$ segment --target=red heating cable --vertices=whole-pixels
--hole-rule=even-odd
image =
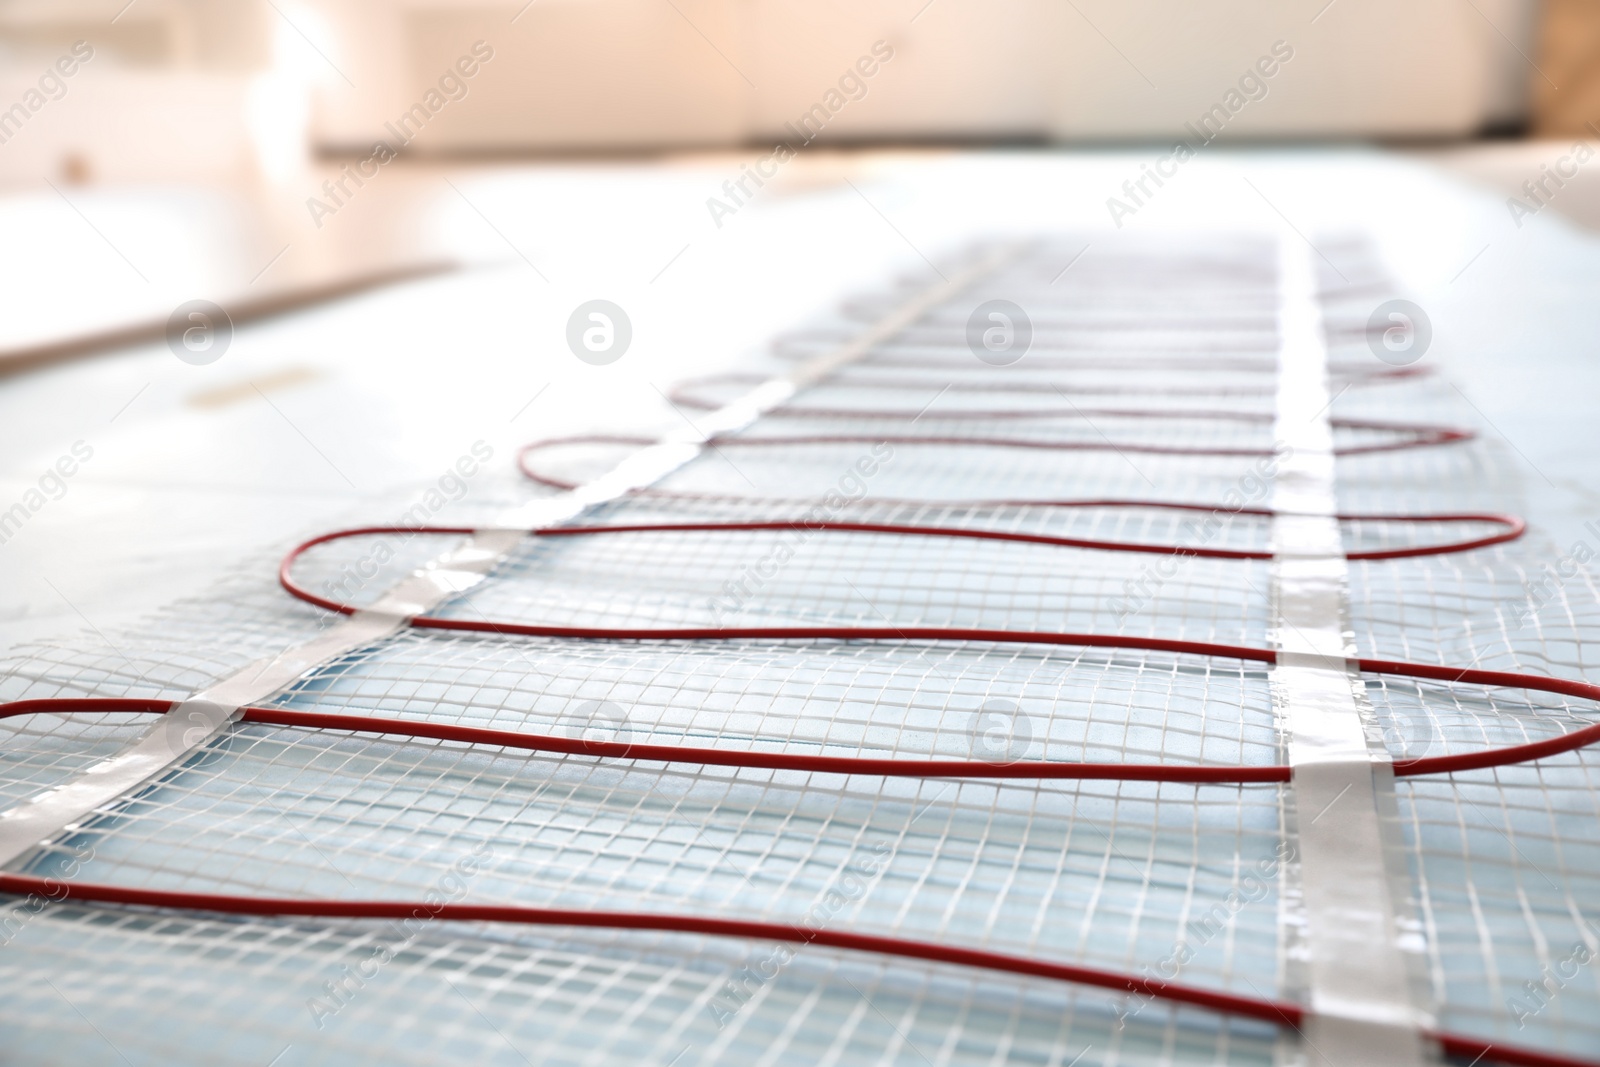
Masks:
[[[403,736],[608,758],[889,776],[1048,779],[1057,778],[1230,783],[1287,782],[1293,773],[1288,766],[1190,766],[1016,761],[867,759],[591,741],[424,722],[251,707],[241,710],[239,722]],[[836,947],[1045,977],[1134,993],[1297,1027],[1304,1017],[1298,1005],[1149,981],[1101,970],[946,945],[761,922],[650,914],[448,904],[428,911],[434,918],[672,931],[819,943]],[[1210,643],[1097,635],[934,627],[779,627],[643,629],[535,626],[419,617],[408,620],[412,627],[592,639],[718,640],[751,639],[942,640],[1114,647],[1276,662],[1275,651]],[[421,905],[391,902],[306,901],[148,890],[74,882],[71,891],[84,900],[231,913],[375,918],[408,916]],[[805,523],[807,530],[992,539],[1108,550],[1240,559],[1270,559],[1269,552],[1135,544],[994,531],[962,531],[895,524]],[[1557,737],[1478,753],[1397,761],[1392,766],[1397,777],[1491,768],[1545,758],[1600,742],[1600,724]],[[1362,659],[1355,666],[1366,672],[1472,684],[1518,687],[1600,701],[1600,686],[1529,675]],[[1462,542],[1350,554],[1352,559],[1384,559],[1462,551],[1515,539],[1524,531],[1521,519],[1492,513],[1424,516],[1340,516],[1347,520],[1411,522],[1485,522],[1503,527],[1500,533]],[[292,581],[292,563],[314,545],[363,534],[471,534],[470,527],[369,527],[326,534],[294,548],[280,566],[280,580],[290,594],[329,610],[351,615],[355,608],[315,596]],[[1592,1067],[1579,1061],[1448,1034],[1433,1034],[1448,1054],[1485,1056],[1521,1067]],[[175,706],[169,701],[62,699],[0,704],[0,717],[64,711],[163,713]],[[1412,435],[1397,442],[1340,450],[1346,455],[1463,441],[1472,433],[1445,427],[1335,420],[1339,426]],[[542,537],[631,532],[770,530],[802,528],[795,522],[700,523],[558,528],[531,532]],[[928,436],[887,438],[890,442],[1075,450],[1098,447],[1089,443]],[[1217,512],[1208,506],[1144,501],[996,501],[963,506],[1136,507]],[[1124,411],[1085,413],[1078,414],[1267,421],[1254,413]],[[815,435],[803,437],[725,439],[722,444],[878,442],[881,436]],[[1128,445],[1122,451],[1271,456],[1271,451]],[[626,439],[587,437],[530,444],[518,458],[529,477],[568,488],[529,469],[526,454],[555,443],[637,443]],[[0,873],[0,892],[25,893],[46,890],[48,880]],[[1243,507],[1229,513],[1269,517],[1273,511]],[[828,415],[886,417],[882,412],[824,412]]]
[[[1036,342],[1021,362],[1003,367],[978,363],[965,345],[947,345],[911,340],[898,343],[907,352],[881,349],[856,361],[856,366],[936,368],[982,374],[1028,372],[1049,370],[1132,371],[1157,371],[1276,374],[1280,370],[1276,357],[1254,358],[1232,354],[1246,350],[1236,345],[1221,345],[1207,349],[1193,349],[1194,356],[1150,355],[1171,351],[1165,346],[1135,351],[1109,349],[1100,345],[1052,348]],[[806,360],[816,355],[819,348],[831,348],[855,338],[853,333],[794,335],[776,340],[771,349],[780,360]],[[1400,380],[1425,375],[1431,372],[1412,368],[1374,367],[1369,361],[1329,360],[1326,368],[1331,377],[1370,380]],[[1277,353],[1276,346],[1255,350]],[[930,354],[929,349],[941,350],[941,355]],[[795,351],[809,345],[810,351]]]
[[[898,444],[972,444],[982,446],[1076,450],[1078,445],[1010,439],[970,439],[914,436],[888,437],[877,435],[809,435],[805,436],[714,438],[708,443],[715,448],[793,444],[845,443]],[[1139,507],[1262,515],[1276,514],[1271,510],[1133,499],[1065,500],[1014,499],[1006,500],[958,500],[875,498],[881,504],[932,507]],[[642,447],[659,443],[654,438],[613,434],[585,434],[546,439],[523,445],[516,458],[522,475],[537,483],[566,492],[581,484],[532,467],[528,457],[541,450],[576,445],[609,445]],[[1334,516],[1340,520],[1437,521],[1523,521],[1508,515],[1345,515]],[[683,499],[712,499],[750,503],[773,503],[782,498],[639,488],[631,495]],[[1084,450],[1163,451],[1159,448],[1084,444]],[[1469,439],[1469,432],[1436,427],[1441,434],[1465,434],[1430,441],[1438,445]],[[1277,454],[1270,450],[1229,452],[1225,454],[1269,458]],[[1414,444],[1371,446],[1367,451],[1397,450]],[[1336,453],[1347,456],[1363,450]]]
[[[1042,644],[1135,649],[1276,663],[1275,650],[1206,642],[1114,635],[917,626],[863,627],[859,626],[634,628],[557,626],[417,616],[407,620],[412,627],[526,636],[626,640],[920,640]],[[895,775],[1129,779],[1134,780],[1232,782],[1289,780],[1288,767],[1176,767],[1160,765],[1070,764],[1041,761],[998,766],[982,761],[904,761],[691,750],[670,746],[635,746],[595,742],[566,744],[557,739],[544,739],[547,750],[652,759],[682,759],[694,762],[787,769]],[[1354,661],[1363,672],[1478,685],[1522,688],[1600,701],[1600,688],[1589,683],[1518,673],[1465,669],[1373,659]],[[1586,747],[1600,736],[1600,724],[1556,738],[1486,752],[1396,762],[1397,777],[1500,766]],[[293,565],[302,554],[318,545],[348,537],[389,533],[467,535],[475,531],[466,527],[369,527],[327,533],[297,546],[281,561],[279,582],[293,596],[330,611],[353,615],[357,608],[314,594],[294,580]],[[641,531],[775,529],[793,527],[785,523],[695,523],[654,526],[561,527],[532,532],[538,536],[580,536]],[[1040,535],[887,526],[888,532],[936,536],[1058,542]],[[828,523],[815,528],[885,530],[877,525]]]
[[[1005,531],[973,530],[903,524],[798,519],[742,522],[701,522],[552,527],[528,531],[530,535],[552,537],[638,532],[831,531],[1009,541],[1095,550],[1188,557],[1263,561],[1274,558],[1271,551],[1113,541]],[[1493,513],[1443,513],[1413,515],[1346,514],[1335,517],[1341,521],[1392,522],[1402,524],[1443,523],[1482,523],[1502,527],[1498,532],[1456,542],[1359,551],[1347,554],[1346,559],[1376,561],[1464,552],[1520,539],[1526,524],[1517,516]],[[994,501],[961,502],[962,508],[1046,507],[1051,508],[1130,508],[1215,513],[1224,510],[1205,505],[1133,500],[1027,501]],[[475,532],[468,527],[358,527],[323,534],[296,547],[285,562],[290,563],[306,550],[317,545],[353,536],[389,534],[458,534]],[[661,497],[749,501],[749,497],[726,497],[650,492]],[[1271,509],[1242,508],[1226,510],[1225,514],[1270,517],[1278,513]],[[878,504],[932,506],[937,502],[882,499]]]
[[[1189,456],[1226,456],[1246,458],[1269,458],[1278,454],[1273,448],[1172,445],[1134,442],[1118,443],[1107,439],[1074,441],[1046,440],[1013,437],[965,436],[938,434],[896,435],[849,433],[829,433],[779,436],[712,436],[705,444],[717,449],[795,445],[836,444],[944,445],[965,448],[1005,448],[1035,451],[1078,452],[1086,451]],[[1398,434],[1400,439],[1333,449],[1335,457],[1365,455],[1464,442],[1474,438],[1474,431],[1453,427],[1360,420],[1331,420],[1336,427]],[[581,444],[634,444],[655,441],[623,435],[586,434],[541,440],[523,446],[518,455],[519,466],[526,476],[546,484],[569,487],[577,483],[558,483],[538,474],[526,464],[529,453],[555,446]],[[875,412],[844,412],[848,416],[882,416]],[[1165,417],[1166,413],[1144,412],[1137,417]]]
[[[1085,385],[1076,383],[1067,389],[1050,380],[955,382],[936,379],[851,377],[827,385],[855,389],[882,390],[925,390],[927,394],[999,393],[1032,394],[1063,398],[1075,396],[1251,396],[1269,398],[1276,396],[1276,384],[1197,387],[1191,384],[1166,386]],[[703,396],[698,390],[736,384],[743,393],[767,380],[760,374],[728,373],[689,379],[671,387],[666,397],[678,406],[699,410],[714,410],[726,403]],[[1351,378],[1350,385],[1361,385],[1429,374],[1427,366],[1393,367],[1390,374]],[[823,409],[806,409],[787,404],[769,414],[813,417],[834,413]],[[901,413],[844,409],[844,415],[901,418]],[[1026,409],[1026,414],[1039,416],[1071,414],[1077,412]],[[943,412],[939,417],[979,417],[968,412]],[[1009,417],[1011,412],[988,412],[989,417]]]

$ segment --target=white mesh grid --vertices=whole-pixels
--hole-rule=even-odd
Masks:
[[[239,725],[117,810],[95,817],[16,869],[48,874],[82,854],[80,879],[144,887],[303,897],[421,899],[477,848],[489,853],[468,900],[797,920],[842,885],[854,886],[834,925],[1146,973],[1187,947],[1181,981],[1249,996],[1292,996],[1275,879],[1236,910],[1223,905],[1285,837],[1282,787],[887,779],[533,755],[438,742]],[[0,1039],[14,1062],[249,1063],[623,1062],[1176,1064],[1273,1062],[1281,1035],[1271,1026],[1046,982],[801,946],[776,977],[755,980],[773,945],[690,936],[430,923],[318,1027],[311,1001],[397,934],[378,921],[231,919],[66,902],[22,916],[0,951]],[[857,435],[859,442],[717,445],[648,492],[590,511],[584,524],[792,520],[839,490],[834,518],[1165,544],[1184,539],[1188,515],[1158,510],[972,505],[971,500],[1133,499],[1214,504],[1234,490],[1265,507],[1256,457],[1140,454],[1130,444],[1269,450],[1276,334],[1270,241],[1163,242],[1052,281],[1048,276],[1082,241],[1039,247],[739,436]],[[319,668],[273,701],[278,706],[665,744],[834,755],[970,757],[989,713],[1009,716],[1016,757],[1123,762],[1282,764],[1263,668],[1203,656],[974,643],[575,641],[411,630]],[[1194,558],[1134,596],[1154,557],[1043,545],[816,531],[767,574],[784,533],[629,533],[530,539],[488,581],[435,613],[448,618],[597,626],[926,625],[1119,633],[1266,646],[1267,563]],[[1600,823],[1588,753],[1521,766],[1397,782],[1396,800],[1441,1028],[1579,1055],[1600,1056],[1600,985],[1588,967],[1520,1026],[1509,1000],[1597,937]],[[1531,605],[1524,585],[1555,552],[1534,536],[1470,553],[1351,563],[1351,617],[1361,655],[1596,679],[1586,638],[1600,619],[1600,595],[1585,572]],[[278,590],[263,559],[221,589],[131,634],[30,648],[0,683],[5,699],[71,695],[180,697],[319,631],[330,619]],[[1515,690],[1367,677],[1377,733],[1396,758],[1478,750],[1564,733],[1591,721],[1585,702]],[[1516,474],[1491,442],[1476,441],[1342,458],[1340,504],[1351,512],[1521,511]],[[1364,251],[1353,245],[1339,258],[1353,284],[1325,278],[1335,419],[1473,426],[1443,377],[1388,378],[1346,321],[1372,302]],[[142,733],[146,718],[43,715],[0,721],[0,795],[10,804],[68,780]],[[296,569],[306,588],[362,603],[455,539],[416,535],[376,577],[339,584],[377,537],[326,545]],[[990,296],[1018,301],[1035,320],[1035,349],[1016,367],[986,367],[966,349],[966,312]],[[901,303],[892,291],[786,342],[752,375],[779,372]],[[1482,536],[1488,526],[1345,522],[1346,551]],[[529,466],[577,482],[611,467],[627,446],[563,445],[529,454]],[[508,477],[497,498],[438,518],[467,524],[549,491]],[[1264,550],[1267,520],[1230,514],[1205,544]],[[1264,421],[1083,414],[1117,406],[1245,412]],[[893,445],[893,459],[841,486],[874,443],[911,434],[952,441]],[[1106,446],[1058,451],[971,444],[990,437]],[[1338,445],[1393,439],[1387,432],[1339,430]],[[1073,414],[984,417],[999,407]],[[716,384],[697,393],[724,402],[740,388]]]

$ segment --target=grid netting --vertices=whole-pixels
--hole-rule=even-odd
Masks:
[[[434,612],[445,619],[599,627],[929,626],[1112,633],[1267,647],[1271,639],[1269,562],[1169,557],[1015,542],[811,529],[821,519],[1266,552],[1269,502],[1277,336],[1275,244],[1256,239],[1165,240],[1068,265],[1084,241],[1045,241],[646,491],[588,511],[584,525],[792,521],[791,530],[625,532],[528,538],[490,578]],[[1295,996],[1276,850],[1291,831],[1280,785],[920,780],[563,756],[304,728],[238,724],[151,785],[54,840],[16,869],[148,888],[316,898],[452,899],[795,921],[1040,956],[1255,996]],[[67,902],[5,911],[0,1036],[10,1062],[253,1063],[810,1063],[1267,1064],[1282,1052],[1274,1027],[1047,982],[835,951],[685,935],[329,920],[234,919]],[[1286,760],[1264,668],[1232,659],[972,641],[573,640],[411,629],[321,666],[271,701],[275,706],[627,742],[823,755],[1271,765]],[[1588,1055],[1600,1049],[1600,988],[1589,965],[1567,976],[1576,945],[1599,951],[1600,824],[1590,756],[1581,751],[1532,764],[1395,782],[1417,948],[1442,1028]],[[1466,553],[1350,563],[1352,636],[1360,655],[1598,679],[1587,637],[1600,621],[1600,598],[1587,572],[1528,591],[1559,553],[1534,531],[1520,540]],[[317,634],[336,619],[282,594],[262,558],[213,593],[174,607],[133,633],[32,646],[8,667],[0,697],[182,696]],[[1370,738],[1397,758],[1468,752],[1554,736],[1589,724],[1591,707],[1548,694],[1367,676]],[[1394,376],[1366,348],[1365,313],[1388,290],[1361,245],[1332,243],[1323,283],[1335,420],[1473,426],[1473,414],[1441,375]],[[1518,472],[1494,442],[1481,439],[1341,458],[1340,508],[1362,514],[1522,511]],[[138,717],[42,715],[0,721],[0,791],[9,803],[68,782],[148,728]],[[359,606],[458,538],[401,532],[321,545],[295,569],[305,588]],[[915,291],[909,281],[780,342],[748,372],[755,381],[850,337]],[[1034,347],[1011,367],[981,361],[967,341],[970,311],[991,298],[1027,308]],[[1364,519],[1342,524],[1349,552],[1483,537],[1494,525]],[[576,483],[606,471],[637,445],[585,442],[540,447],[525,458],[534,472]],[[509,473],[434,521],[468,525],[550,491]],[[708,381],[688,397],[715,406],[752,383]],[[1393,442],[1394,431],[1339,429],[1339,446]],[[1259,450],[1262,456],[1141,452],[1140,447]],[[1040,502],[1108,499],[1131,505],[1063,507]]]
[[[1600,945],[1596,885],[1600,873],[1600,795],[1595,794],[1595,755],[1582,751],[1545,760],[1483,771],[1397,780],[1396,801],[1406,852],[1409,889],[1429,985],[1445,1027],[1593,1058],[1600,1052],[1600,984],[1590,963]],[[1600,625],[1600,600],[1591,575],[1581,566],[1556,589],[1540,582],[1566,554],[1539,533],[1536,515],[1528,537],[1473,553],[1350,564],[1350,618],[1358,654],[1592,681],[1599,677],[1593,637]],[[1354,510],[1406,501],[1417,510],[1525,511],[1518,467],[1463,394],[1441,374],[1382,389],[1350,389],[1337,394],[1332,411],[1352,418],[1411,419],[1476,427],[1488,437],[1463,445],[1346,459],[1339,467],[1340,506]],[[1388,679],[1367,684],[1385,738],[1421,755],[1512,743],[1564,733],[1593,721],[1594,708],[1584,701],[1511,689],[1425,686]],[[1331,363],[1369,356],[1368,313],[1389,296],[1368,250],[1355,243],[1323,271],[1324,284],[1333,286],[1336,273],[1379,278],[1378,291],[1324,305]]]

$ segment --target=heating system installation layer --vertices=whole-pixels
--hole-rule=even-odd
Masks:
[[[1524,580],[1557,554],[1523,527],[1519,476],[1454,404],[1442,370],[1377,357],[1367,318],[1394,291],[1368,245],[1245,236],[1132,243],[1064,272],[1084,243],[1067,237],[978,245],[782,338],[745,370],[678,384],[673,397],[694,430],[660,441],[615,434],[530,442],[502,499],[449,526],[373,525],[319,533],[274,566],[263,560],[115,642],[30,645],[0,680],[0,872],[5,1062],[243,1063],[1275,1064],[1600,1064],[1600,817],[1591,781],[1597,599],[1581,580],[1529,594]]]

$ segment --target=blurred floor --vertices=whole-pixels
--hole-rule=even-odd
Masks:
[[[0,647],[69,628],[113,633],[165,602],[211,583],[244,560],[340,522],[384,521],[481,438],[496,452],[472,493],[515,495],[514,445],[543,436],[594,429],[653,434],[682,423],[661,393],[676,378],[727,366],[845,294],[911,269],[976,235],[1074,230],[1092,247],[1163,227],[1278,228],[1286,221],[1310,239],[1366,228],[1435,324],[1433,360],[1531,469],[1533,521],[1564,545],[1600,510],[1599,431],[1586,407],[1600,391],[1594,286],[1600,279],[1600,240],[1559,216],[1600,221],[1600,182],[1572,181],[1546,210],[1514,226],[1504,200],[1566,146],[1534,144],[1389,154],[1357,149],[1215,152],[1193,162],[1117,230],[1105,207],[1156,153],[1147,150],[1063,152],[834,152],[796,158],[757,197],[714,220],[707,206],[754,156],[728,153],[637,162],[428,166],[394,163],[316,228],[301,199],[152,189],[62,188],[0,203],[10,239],[0,253],[8,313],[0,323],[0,347],[24,354],[105,330],[160,327],[176,304],[199,297],[234,306],[316,295],[344,283],[450,261],[458,268],[240,325],[224,358],[203,367],[181,362],[156,338],[0,379],[0,512],[23,499],[80,440],[94,455],[0,547]],[[629,354],[606,368],[580,363],[564,346],[565,321],[576,304],[601,296],[625,307],[635,327]]]
[[[451,252],[412,220],[427,209],[437,183],[421,173],[391,173],[317,228],[305,208],[288,190],[272,188],[85,186],[52,183],[35,193],[0,198],[0,229],[8,235],[6,254],[0,255],[0,284],[16,297],[0,325],[0,373],[60,358],[101,351],[159,336],[174,306],[201,297],[224,305],[239,319],[452,265]]]
[[[1517,198],[1530,208],[1539,208],[1539,201],[1547,202],[1549,210],[1590,229],[1600,230],[1600,141],[1565,139],[1474,143],[1413,151],[1412,157],[1497,192],[1503,198]],[[1596,153],[1585,162],[1579,162],[1583,152],[1575,150],[1580,145]],[[1546,182],[1542,191],[1535,185],[1531,194],[1525,183]],[[1554,173],[1558,168],[1570,176]]]

